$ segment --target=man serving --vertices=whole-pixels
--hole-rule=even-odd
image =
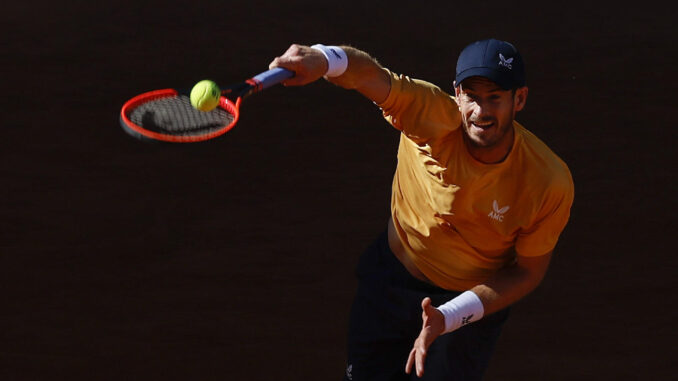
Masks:
[[[516,113],[524,108],[528,95],[522,58],[513,45],[504,41],[489,39],[470,44],[461,53],[457,61],[453,97],[431,83],[392,73],[363,51],[348,46],[294,45],[269,65],[293,70],[296,76],[283,83],[290,86],[307,84],[322,77],[343,88],[356,90],[379,106],[388,122],[401,132],[397,166],[392,185],[391,216],[386,231],[363,253],[357,271],[359,283],[349,323],[346,380],[407,380],[415,377],[433,380],[480,380],[511,305],[535,289],[544,277],[559,236],[568,220],[574,194],[573,182],[566,164],[540,140],[515,120]]]

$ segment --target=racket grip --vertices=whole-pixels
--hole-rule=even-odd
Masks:
[[[253,77],[252,80],[258,84],[259,90],[262,90],[277,84],[286,79],[291,78],[295,75],[292,71],[283,68],[277,67],[264,72],[259,74]]]

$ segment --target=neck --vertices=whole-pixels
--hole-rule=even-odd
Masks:
[[[513,127],[506,134],[501,141],[491,146],[485,147],[479,146],[470,141],[470,139],[463,133],[465,145],[470,155],[479,162],[486,164],[494,164],[503,162],[511,151],[513,145],[515,132]]]

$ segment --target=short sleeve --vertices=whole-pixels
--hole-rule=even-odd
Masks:
[[[543,205],[535,221],[530,228],[519,233],[515,246],[517,253],[522,256],[538,256],[546,254],[554,249],[561,233],[565,227],[570,217],[570,211],[574,197],[574,187],[570,176],[567,180],[563,180],[553,186],[548,192],[544,200]]]
[[[415,140],[433,138],[456,129],[460,126],[461,120],[457,105],[453,97],[443,91],[438,87],[428,82],[393,73],[387,70],[391,79],[391,90],[386,100],[378,105],[382,110],[385,118],[391,125]]]

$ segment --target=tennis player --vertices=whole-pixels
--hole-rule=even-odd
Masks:
[[[522,58],[514,46],[507,42],[490,39],[472,43],[462,51],[457,61],[453,97],[431,83],[391,72],[366,53],[348,46],[293,45],[281,56],[274,59],[270,66],[288,68],[297,74],[284,85],[304,85],[322,77],[343,88],[356,90],[380,107],[387,121],[400,132],[397,167],[392,184],[391,215],[387,228],[363,254],[357,270],[359,285],[350,316],[348,339],[348,358],[345,380],[471,380],[481,379],[511,305],[535,289],[544,277],[557,241],[568,220],[574,193],[573,182],[567,165],[540,140],[515,120],[516,113],[525,107],[528,94]]]

